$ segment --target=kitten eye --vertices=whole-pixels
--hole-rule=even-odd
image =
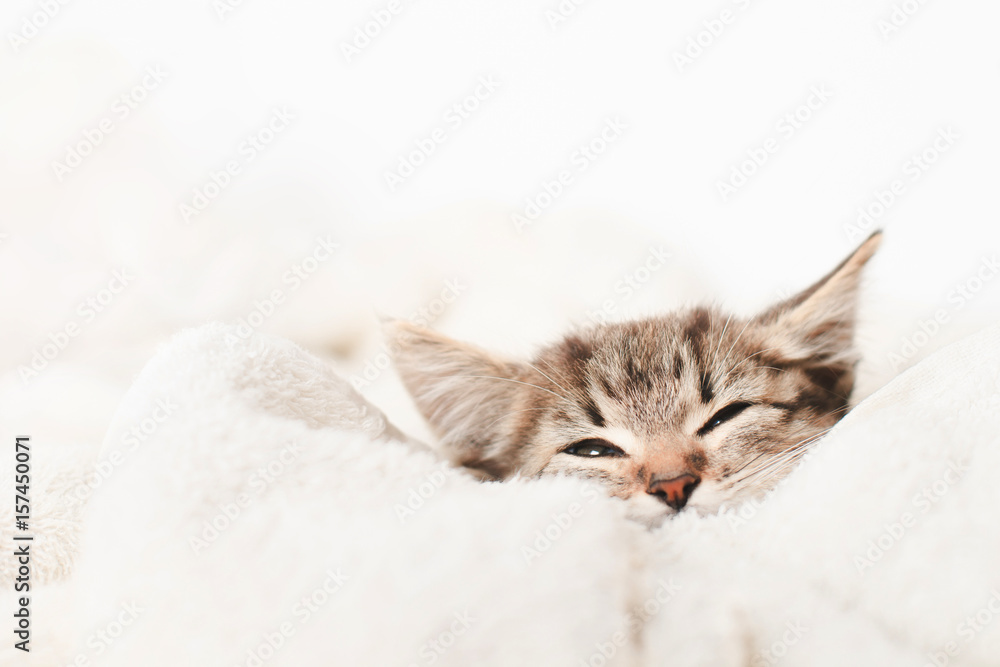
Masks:
[[[588,439],[575,443],[561,451],[575,456],[584,457],[616,457],[625,456],[624,451],[606,440],[600,439]]]
[[[732,419],[752,405],[750,402],[734,402],[721,409],[716,413],[698,430],[697,435],[703,436],[723,423]]]

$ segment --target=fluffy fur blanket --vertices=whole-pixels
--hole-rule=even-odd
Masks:
[[[50,451],[36,456],[33,664],[58,665],[556,665],[600,667],[604,665],[996,665],[1000,651],[1000,486],[1000,326],[941,350],[859,404],[769,498],[706,518],[683,514],[653,532],[624,519],[619,503],[572,479],[480,483],[438,459],[430,449],[404,436],[320,360],[288,342],[214,325],[182,333],[152,359],[119,408],[96,469]],[[5,641],[0,662],[13,665],[15,653]],[[8,554],[0,563],[5,578],[15,567]],[[3,504],[0,525],[13,524]],[[9,610],[10,588],[0,594]]]

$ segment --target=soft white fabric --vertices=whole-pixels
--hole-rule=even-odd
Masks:
[[[289,342],[256,335],[242,340],[233,328],[215,325],[182,333],[150,362],[127,395],[105,440],[101,460],[116,462],[85,507],[82,545],[77,549],[80,483],[90,479],[71,461],[41,460],[34,530],[39,535],[33,664],[210,665],[820,665],[995,665],[1000,646],[1000,524],[994,515],[1000,492],[993,479],[1000,462],[1000,326],[939,351],[867,399],[843,420],[798,470],[765,501],[706,518],[685,514],[651,532],[624,519],[621,505],[570,479],[483,484],[444,464],[429,449],[404,437],[321,361]],[[121,621],[131,623],[107,646],[94,632],[115,633]],[[4,645],[0,659],[5,665],[15,652]],[[311,595],[315,612],[301,605]],[[5,576],[13,564],[0,560]]]

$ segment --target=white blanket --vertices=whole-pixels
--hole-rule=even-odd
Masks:
[[[59,665],[638,665],[997,665],[1000,652],[1000,485],[1000,326],[952,345],[907,372],[857,406],[769,499],[706,518],[683,514],[653,532],[625,520],[619,503],[574,480],[550,479],[485,485],[443,463],[427,448],[403,436],[321,361],[289,342],[256,335],[242,340],[231,327],[215,325],[182,333],[150,362],[122,403],[104,444],[99,487],[80,515],[81,483],[99,480],[70,461],[39,460],[34,530],[38,535],[32,664]],[[12,664],[13,649],[0,648],[0,664]],[[12,571],[9,557],[0,562],[5,577]]]

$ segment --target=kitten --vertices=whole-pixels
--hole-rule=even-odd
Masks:
[[[751,318],[728,316],[713,308],[697,307],[653,318],[594,326],[571,333],[559,342],[542,349],[531,362],[504,359],[411,323],[392,321],[387,327],[400,377],[451,459],[491,479],[562,474],[595,480],[629,504],[629,516],[653,525],[687,507],[705,514],[764,493],[789,472],[811,444],[826,433],[847,411],[856,360],[853,337],[860,273],[881,242],[877,231],[831,273],[803,292]]]

